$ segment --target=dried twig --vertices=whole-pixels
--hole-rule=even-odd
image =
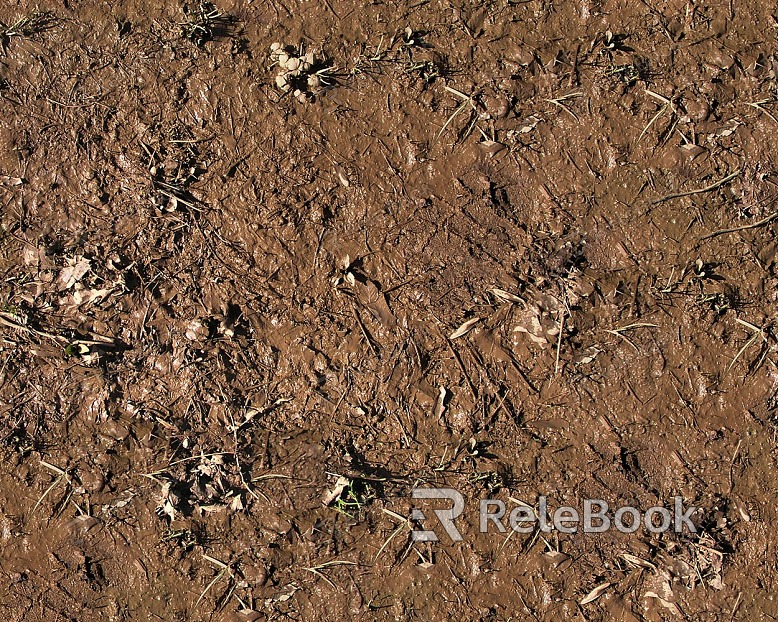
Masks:
[[[722,235],[746,230],[760,227],[769,224],[777,219],[778,219],[778,210],[765,218],[757,222],[742,226],[717,230],[700,237],[700,240],[708,239]]]
[[[673,193],[657,199],[652,202],[655,204],[661,203],[673,199],[709,192],[717,189],[723,185],[739,176],[742,172],[741,170],[737,170],[718,181],[703,188],[677,193]]]

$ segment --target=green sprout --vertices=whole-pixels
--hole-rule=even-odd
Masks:
[[[338,512],[351,519],[355,519],[362,516],[363,511],[366,505],[372,500],[376,498],[376,491],[369,483],[359,480],[351,480],[348,486],[340,497],[333,506]]]

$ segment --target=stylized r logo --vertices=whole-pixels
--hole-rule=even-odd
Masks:
[[[453,502],[453,506],[449,510],[439,509],[433,510],[443,528],[454,543],[464,539],[454,524],[454,519],[461,515],[464,509],[464,500],[462,495],[454,489],[448,488],[413,488],[412,493],[412,499],[446,499]],[[412,540],[416,542],[435,542],[439,540],[434,530],[413,530],[411,534]],[[420,523],[427,519],[422,511],[416,508],[412,511],[411,519]]]

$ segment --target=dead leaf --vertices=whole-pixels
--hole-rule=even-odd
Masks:
[[[706,149],[692,143],[687,143],[680,146],[680,150],[691,159],[695,158],[706,152]]]
[[[341,476],[337,480],[335,486],[323,497],[322,501],[323,505],[328,506],[340,497],[343,492],[350,484],[350,481],[347,477]]]
[[[541,118],[535,115],[531,115],[531,116],[524,120],[524,125],[520,128],[519,133],[524,134],[533,131],[538,124],[541,120]]]
[[[465,322],[455,331],[448,337],[452,340],[456,339],[468,333],[482,318],[477,317],[469,320]]]
[[[673,603],[663,598],[654,592],[646,592],[645,597],[649,598],[653,598],[657,599],[664,608],[668,610],[675,615],[682,617],[683,615],[678,607]]]
[[[244,505],[240,494],[238,494],[231,499],[229,505],[230,509],[235,512],[240,511],[244,509]]]
[[[601,596],[611,585],[610,581],[605,583],[601,584],[596,587],[590,592],[580,601],[580,605],[584,605],[592,602]]]
[[[522,298],[516,295],[501,289],[497,288],[493,288],[491,292],[494,296],[505,301],[519,303],[523,303],[526,307],[526,301]]]
[[[738,121],[734,121],[730,127],[721,129],[713,133],[707,140],[712,141],[714,136],[723,137],[727,137],[731,135],[737,131],[737,128],[742,124]]]
[[[284,593],[277,594],[266,599],[265,602],[266,605],[270,606],[274,603],[279,602],[285,602],[289,600],[294,597],[295,593],[300,589],[299,586],[293,583],[291,583],[284,587],[287,591]]]
[[[656,566],[650,562],[649,562],[638,557],[624,552],[621,556],[624,560],[636,567],[641,567],[656,571]]]
[[[45,257],[45,249],[39,248],[25,247],[22,251],[22,257],[24,264],[28,266],[33,265],[40,265],[42,257]]]
[[[479,37],[483,32],[483,28],[486,16],[486,8],[480,8],[471,14],[471,15],[466,21],[466,25],[469,32],[472,37],[475,38]]]
[[[446,389],[442,385],[439,388],[439,394],[436,400],[433,412],[435,419],[440,420],[445,410],[445,402],[447,395]]]
[[[171,482],[166,482],[162,484],[161,499],[163,500],[157,510],[158,515],[163,516],[167,516],[171,521],[175,520],[176,511],[175,504],[178,501],[175,495],[171,494]]]
[[[58,285],[60,290],[68,289],[81,280],[85,274],[89,271],[91,264],[89,260],[82,257],[67,260],[69,264],[61,270],[58,279]]]
[[[549,341],[544,334],[543,328],[537,315],[531,315],[528,320],[529,327],[520,324],[515,327],[514,331],[526,333],[532,341],[540,345],[547,345]]]
[[[338,179],[342,186],[347,188],[350,186],[350,182],[344,170],[340,166],[336,166],[335,169]]]
[[[78,306],[100,301],[101,301],[113,292],[113,289],[87,289],[76,286],[72,297],[72,301],[74,305]]]
[[[396,324],[396,319],[388,305],[385,295],[381,292],[373,281],[367,280],[364,284],[356,281],[352,284],[356,290],[359,301],[366,308],[387,328],[393,328]]]
[[[582,365],[590,363],[596,359],[597,355],[602,351],[596,346],[590,346],[579,353],[575,356],[573,360],[574,364],[578,365]]]
[[[69,522],[67,526],[74,532],[82,535],[87,533],[102,523],[100,520],[94,517],[85,514],[76,517]]]
[[[208,328],[200,321],[195,319],[188,323],[185,333],[185,337],[191,341],[198,341],[207,339],[209,332]]]
[[[543,554],[544,564],[551,568],[558,568],[562,570],[567,567],[572,563],[570,556],[559,551],[552,550]]]
[[[21,178],[5,175],[0,175],[0,183],[6,184],[14,186],[22,185],[25,181]]]
[[[507,146],[503,143],[492,140],[485,140],[479,143],[479,144],[487,153],[490,157],[494,157],[507,149]]]
[[[240,609],[233,615],[229,617],[230,622],[255,622],[266,619],[266,617],[263,613],[250,609]]]

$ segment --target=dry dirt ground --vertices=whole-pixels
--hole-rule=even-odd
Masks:
[[[5,2],[0,9],[0,585],[0,610],[5,620],[722,620],[775,620],[778,616],[775,488],[778,441],[778,279],[776,263],[778,86],[777,25],[772,3],[588,0],[409,1],[271,0],[194,4],[65,0],[58,3]],[[697,533],[479,533],[476,515],[481,498],[535,504],[546,494],[552,507],[600,497],[613,507],[669,505],[677,494],[696,508]],[[461,542],[414,543],[410,535],[414,485],[456,487],[466,500]]]

